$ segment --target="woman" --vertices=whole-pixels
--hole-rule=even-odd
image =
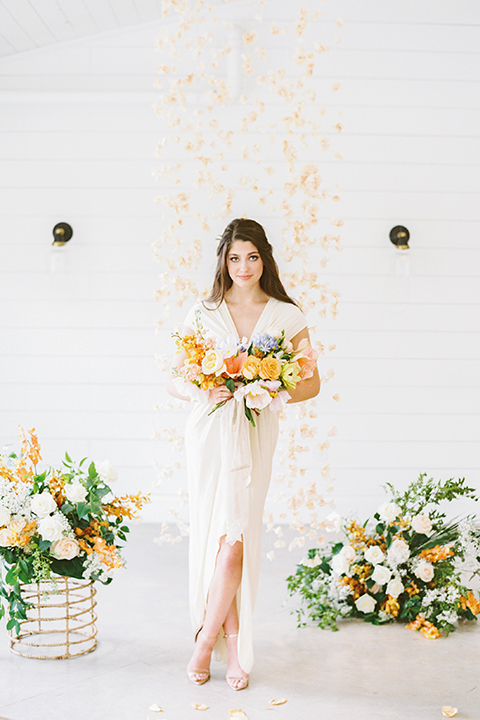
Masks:
[[[214,646],[218,656],[227,660],[226,681],[233,690],[241,690],[247,687],[253,659],[252,642],[252,617],[260,565],[263,508],[270,479],[272,458],[278,436],[278,414],[266,407],[255,420],[256,428],[247,423],[241,403],[232,400],[233,395],[224,384],[206,391],[197,390],[196,402],[187,422],[186,441],[191,517],[189,563],[190,567],[190,600],[192,621],[197,631],[194,653],[187,667],[189,679],[200,686],[210,678],[210,661]],[[193,334],[199,311],[204,329],[220,343],[230,336],[250,340],[254,334],[269,331],[279,335],[282,330],[295,349],[303,338],[309,340],[306,318],[283,288],[269,242],[261,225],[251,219],[236,219],[229,224],[222,235],[217,251],[217,264],[211,295],[207,300],[194,306],[187,315],[183,335]],[[313,377],[300,381],[290,393],[290,402],[299,402],[316,396],[321,388],[316,368]],[[183,400],[194,396],[184,380],[171,378],[167,387],[171,394]],[[174,369],[182,367],[186,356],[182,353],[176,357]],[[213,406],[225,402],[222,408],[210,414]]]

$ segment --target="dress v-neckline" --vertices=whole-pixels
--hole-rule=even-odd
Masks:
[[[258,318],[252,331],[251,335],[248,339],[248,343],[249,345],[261,320],[266,310],[270,303],[274,298],[270,296],[268,300]],[[228,316],[234,329],[238,339],[241,339],[238,331],[227,303],[224,298],[223,303],[228,314]]]

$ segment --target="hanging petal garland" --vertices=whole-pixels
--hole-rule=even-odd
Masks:
[[[317,269],[325,268],[332,253],[341,250],[338,187],[332,179],[332,167],[341,157],[334,140],[342,130],[341,118],[320,104],[341,89],[337,81],[328,88],[315,69],[330,46],[317,41],[325,26],[321,25],[324,1],[292,4],[284,14],[289,20],[278,21],[278,6],[271,0],[224,1],[213,4],[200,0],[163,0],[164,29],[157,43],[159,54],[157,89],[161,92],[154,108],[164,131],[155,153],[162,163],[152,171],[161,188],[155,202],[161,209],[162,231],[154,246],[155,258],[163,268],[155,297],[163,312],[157,323],[158,332],[166,332],[173,322],[180,322],[186,306],[208,293],[215,237],[233,217],[253,217],[265,226],[269,237],[282,239],[277,251],[285,284],[307,314],[314,338],[317,320],[337,315],[339,293],[322,280]],[[284,506],[277,520],[289,523],[296,536],[289,546],[301,546],[306,539],[322,542],[319,512],[333,501],[318,490],[331,494],[334,480],[327,459],[331,433],[320,442],[315,399],[283,414],[276,480],[279,485],[275,500]],[[168,444],[174,454],[180,445],[178,428],[164,426],[153,437]],[[168,481],[179,468],[168,456],[159,466],[157,485]],[[175,411],[181,424],[185,403],[170,400],[157,406]],[[315,349],[323,356],[335,349],[314,339]],[[267,530],[278,533],[272,515],[266,513]],[[321,377],[324,385],[334,378],[334,371],[328,368]],[[176,541],[164,527],[158,542]],[[178,504],[171,512],[185,533]],[[167,368],[167,353],[157,357],[162,370]],[[279,536],[274,547],[283,547],[286,543]],[[162,349],[168,344],[162,334]],[[319,156],[325,163],[311,161]]]

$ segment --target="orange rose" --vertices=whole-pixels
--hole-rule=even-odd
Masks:
[[[252,380],[258,377],[259,372],[261,364],[261,360],[253,356],[248,356],[243,364],[242,369],[242,373],[244,377],[248,380]]]
[[[281,364],[278,359],[277,359],[272,356],[268,356],[261,360],[259,373],[260,377],[264,380],[275,380],[279,378],[281,370]]]

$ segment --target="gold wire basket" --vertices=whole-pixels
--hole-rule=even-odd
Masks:
[[[20,630],[18,634],[10,633],[10,649],[12,653],[25,657],[39,659],[65,659],[83,655],[95,650],[97,644],[96,639],[97,630],[95,624],[97,616],[94,610],[96,603],[95,599],[96,591],[92,582],[59,576],[51,580],[33,584],[26,584],[21,587],[22,598],[31,606],[27,613],[27,619],[20,621]]]

